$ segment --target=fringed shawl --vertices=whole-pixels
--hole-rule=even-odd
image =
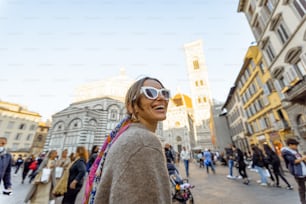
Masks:
[[[102,173],[104,163],[108,152],[111,146],[126,129],[128,128],[131,121],[129,115],[122,120],[120,122],[111,132],[107,137],[99,151],[99,153],[94,163],[92,164],[91,169],[88,176],[85,189],[85,193],[83,201],[83,204],[93,204],[94,202],[95,195]]]

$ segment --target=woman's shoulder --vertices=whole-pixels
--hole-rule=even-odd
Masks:
[[[148,145],[153,146],[151,145],[156,145],[160,146],[161,144],[159,139],[155,133],[147,129],[144,125],[138,123],[136,124],[131,124],[129,128],[122,134],[125,136],[121,137],[124,141],[136,143],[140,143],[146,146]]]
[[[143,125],[139,123],[134,123],[136,124],[131,124],[127,130],[123,132],[123,134],[128,135],[139,136],[137,137],[145,135],[146,136],[156,136],[154,132],[152,132],[149,130]]]

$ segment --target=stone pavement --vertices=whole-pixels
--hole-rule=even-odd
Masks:
[[[248,169],[247,172],[251,180],[249,185],[243,184],[241,179],[227,179],[228,167],[221,166],[217,166],[215,176],[211,171],[208,175],[205,168],[199,168],[197,164],[191,162],[190,169],[189,183],[196,185],[192,192],[196,204],[270,204],[298,204],[299,202],[296,182],[292,176],[287,173],[286,177],[289,182],[294,188],[294,190],[289,190],[285,189],[286,185],[281,179],[279,184],[284,188],[268,187],[260,186],[256,181],[260,178],[258,174]],[[185,176],[185,172],[183,162],[179,166],[181,175]],[[238,171],[234,168],[234,175],[238,175]]]
[[[189,182],[195,186],[192,192],[196,204],[274,204],[299,204],[297,186],[292,176],[287,173],[286,177],[290,183],[294,186],[294,190],[286,190],[285,185],[281,179],[280,184],[285,188],[265,187],[260,186],[256,182],[259,178],[258,174],[249,170],[248,171],[249,177],[251,177],[251,181],[248,186],[243,184],[241,180],[237,179],[234,180],[225,178],[228,172],[228,167],[217,166],[215,175],[211,173],[207,174],[205,169],[199,168],[197,164],[191,162],[190,167],[190,175]],[[0,194],[0,204],[23,204],[24,198],[28,191],[31,184],[26,181],[25,184],[21,184],[21,172],[20,170],[17,176],[12,176],[13,186],[14,190],[12,196],[7,196]],[[179,166],[180,173],[184,176],[185,174],[183,163],[182,162]],[[77,204],[81,203],[82,194],[80,194],[76,203]],[[59,198],[55,204],[60,204],[60,200]],[[234,170],[235,176],[238,172]]]

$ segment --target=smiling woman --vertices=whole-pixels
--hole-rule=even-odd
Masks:
[[[147,204],[171,203],[170,184],[166,166],[166,162],[161,143],[158,138],[154,133],[156,129],[158,122],[166,119],[167,108],[170,95],[169,90],[165,89],[162,83],[155,78],[145,77],[135,82],[129,89],[126,95],[125,102],[128,116],[113,130],[101,148],[98,156],[90,171],[85,194],[85,199],[83,203],[128,203],[149,203]]]

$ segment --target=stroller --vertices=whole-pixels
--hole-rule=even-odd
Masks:
[[[188,203],[193,204],[194,202],[193,196],[190,189],[194,188],[195,187],[189,184],[187,179],[183,179],[181,178],[177,169],[174,164],[170,163],[167,163],[167,167],[170,179],[171,186],[172,202],[175,203],[179,203],[186,204]]]

